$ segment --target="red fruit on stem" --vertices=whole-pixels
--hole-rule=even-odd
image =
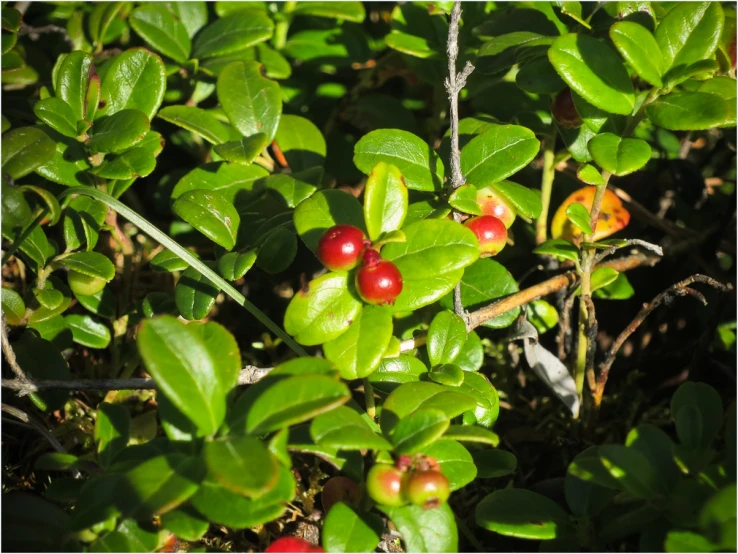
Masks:
[[[364,250],[366,237],[362,231],[356,227],[349,225],[336,225],[325,232],[319,241],[317,255],[320,261],[331,271],[347,271],[356,267],[359,263]]]
[[[356,286],[360,296],[368,304],[378,305],[393,304],[395,300],[402,290],[402,276],[396,266],[391,261],[382,260],[375,250],[367,249],[364,254],[362,265],[356,273]]]
[[[405,491],[407,497],[412,504],[422,507],[425,509],[436,508],[440,506],[447,501],[450,495],[450,486],[447,478],[441,472],[430,470],[417,472],[412,474],[407,481]]]
[[[494,216],[501,220],[508,230],[516,218],[517,213],[515,208],[504,198],[500,195],[493,185],[478,190],[476,200],[482,212],[482,215]]]
[[[325,552],[321,547],[313,545],[313,544],[301,538],[295,537],[281,537],[271,543],[265,552],[270,553],[321,553]]]
[[[480,257],[488,257],[493,256],[500,252],[506,244],[507,236],[507,230],[502,222],[497,218],[493,216],[479,216],[467,220],[463,225],[470,229],[476,236],[479,243],[480,253]]]
[[[366,482],[366,488],[369,495],[375,502],[381,505],[399,507],[408,503],[402,491],[405,475],[402,471],[389,464],[375,464],[370,470],[367,475]]]
[[[554,100],[552,106],[552,114],[558,123],[563,127],[571,129],[577,128],[581,126],[583,122],[575,107],[570,88],[566,88],[557,95]]]

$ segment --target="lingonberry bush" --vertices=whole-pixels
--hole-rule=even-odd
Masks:
[[[714,2],[413,2],[192,2],[17,2],[2,6],[3,466],[2,545],[5,550],[114,552],[193,551],[347,552],[562,551],[720,551],[736,549],[735,266],[736,11],[733,4]]]

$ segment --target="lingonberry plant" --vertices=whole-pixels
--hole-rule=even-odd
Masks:
[[[192,2],[19,2],[2,4],[2,254],[3,448],[2,548],[21,551],[149,552],[162,551],[368,552],[543,551],[731,551],[736,549],[735,274],[736,6],[718,2]]]

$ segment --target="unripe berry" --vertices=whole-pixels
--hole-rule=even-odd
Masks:
[[[91,276],[72,270],[69,270],[67,277],[69,286],[74,293],[83,296],[93,296],[102,290],[106,286],[106,281],[102,278]]]
[[[573,129],[580,127],[583,122],[575,107],[570,88],[566,88],[557,95],[554,100],[552,106],[552,115],[561,126],[566,128]]]
[[[438,471],[429,470],[416,472],[410,475],[405,487],[405,493],[409,501],[413,504],[425,508],[423,509],[437,508],[447,501],[450,495],[450,486],[448,480],[443,474]]]
[[[317,255],[320,261],[331,271],[347,271],[354,268],[359,264],[365,245],[366,238],[363,232],[356,227],[349,225],[336,225],[325,232],[319,241]]]
[[[380,259],[379,253],[374,250],[369,249],[364,252],[362,264],[356,274],[356,286],[359,294],[366,303],[376,305],[393,304],[395,300],[402,290],[402,276],[394,263]]]
[[[493,216],[501,220],[505,227],[509,229],[516,217],[517,213],[515,207],[510,204],[506,199],[501,196],[493,186],[489,186],[478,190],[476,200],[482,212],[482,215]]]
[[[313,545],[313,544],[301,538],[295,537],[281,537],[270,544],[265,551],[267,553],[321,553],[325,552],[321,547]]]
[[[488,257],[496,255],[503,249],[506,244],[507,236],[507,230],[502,222],[497,218],[493,216],[479,216],[467,220],[463,225],[473,231],[476,236],[479,243],[480,253],[480,257]]]
[[[368,472],[366,480],[366,488],[369,495],[377,504],[388,506],[399,507],[408,503],[403,492],[403,482],[405,478],[405,473],[390,464],[375,464]]]

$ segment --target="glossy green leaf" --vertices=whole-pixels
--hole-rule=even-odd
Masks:
[[[202,137],[212,144],[219,145],[228,141],[230,137],[229,128],[209,112],[200,108],[192,106],[168,106],[162,109],[158,112],[157,117],[190,131]]]
[[[478,51],[477,58],[475,65],[480,72],[493,75],[509,69],[515,64],[515,53],[518,48],[523,48],[530,43],[537,43],[545,36],[536,32],[524,30],[498,34],[483,44]]]
[[[474,460],[468,450],[457,441],[449,440],[443,438],[426,447],[423,453],[427,456],[435,458],[439,465],[443,474],[449,481],[450,489],[453,491],[460,489],[473,481],[477,475],[477,471]]]
[[[663,56],[664,62],[664,70],[679,68],[710,57],[717,48],[724,22],[723,10],[719,4],[708,2],[680,4],[670,10],[659,24],[656,30],[655,37]]]
[[[163,250],[155,255],[150,261],[150,265],[153,270],[158,271],[170,272],[179,271],[184,271],[189,265],[175,254],[168,250]],[[192,254],[197,257],[196,253]]]
[[[109,179],[115,179],[123,181],[147,176],[152,173],[156,166],[156,159],[163,149],[165,141],[159,133],[150,131],[145,135],[144,139],[135,146],[119,154],[107,156],[102,164],[90,171],[96,175]],[[109,186],[109,193],[118,198],[131,184],[118,188]]]
[[[561,239],[551,239],[536,247],[532,253],[553,256],[556,258],[578,262],[579,258],[579,249],[573,244],[568,241]]]
[[[722,425],[723,404],[719,394],[715,389],[704,383],[685,382],[677,390],[672,397],[670,407],[672,419],[676,422],[677,435],[681,443],[694,450],[710,448]],[[695,406],[695,411],[680,422],[679,415],[687,406]]]
[[[97,454],[98,460],[103,467],[109,467],[117,453],[127,446],[130,435],[131,419],[127,408],[120,404],[112,404],[103,402],[98,407],[95,425],[95,440],[97,444]]]
[[[379,543],[383,528],[382,521],[377,515],[364,512],[359,512],[354,508],[343,502],[336,502],[326,516],[322,532],[322,544],[327,552],[373,552]]]
[[[620,53],[642,79],[656,87],[663,86],[661,77],[663,73],[664,62],[659,45],[654,37],[646,27],[631,21],[621,21],[612,26],[609,33],[614,44]]]
[[[497,434],[485,428],[473,425],[451,425],[444,435],[444,438],[455,440],[461,442],[469,442],[489,445],[495,447],[499,445],[500,440]]]
[[[11,288],[2,287],[2,311],[5,316],[7,323],[11,325],[18,325],[23,320],[26,309],[25,305],[21,296]]]
[[[199,33],[194,41],[192,55],[196,58],[209,58],[214,56],[230,54],[241,51],[260,42],[265,41],[272,37],[274,30],[274,25],[271,19],[264,13],[249,10],[237,12],[219,19],[210,24]],[[249,135],[254,132],[244,134]]]
[[[4,7],[2,10],[2,29],[12,32],[17,32],[20,28],[22,20],[22,15],[17,9],[13,8]]]
[[[220,257],[218,261],[218,271],[225,279],[233,281],[242,278],[249,270],[253,265],[256,260],[257,254],[255,251],[251,250],[244,253],[234,252],[227,253]]]
[[[496,491],[486,497],[477,505],[475,514],[477,524],[487,529],[506,536],[537,540],[548,540],[574,533],[574,526],[570,523],[568,514],[554,501],[537,493],[523,489],[508,488]]]
[[[507,180],[503,180],[490,185],[495,191],[512,205],[518,213],[526,217],[534,219],[539,217],[542,209],[540,195],[528,188],[517,183]]]
[[[60,306],[64,299],[64,295],[59,291],[51,288],[47,289],[42,289],[34,288],[32,292],[39,304],[48,309],[53,310]]]
[[[428,368],[417,358],[406,355],[401,355],[396,358],[385,358],[381,363],[377,370],[368,377],[369,381],[373,384],[376,389],[389,393],[396,389],[400,384],[419,381],[420,377],[428,373]]]
[[[48,213],[46,217],[48,217],[50,225],[56,225],[61,217],[61,207],[55,195],[45,188],[33,185],[24,185],[19,188],[24,191],[29,191],[35,193],[43,202],[46,206]]]
[[[150,128],[150,123],[145,114],[136,109],[123,109],[109,116],[96,120],[92,128],[89,140],[85,143],[92,152],[119,152],[135,145],[144,139]]]
[[[63,224],[64,238],[68,249],[73,250],[86,244],[88,250],[95,247],[99,238],[99,232],[104,222],[108,212],[107,206],[101,202],[85,196],[79,196],[72,199],[67,208]]]
[[[75,314],[66,316],[65,317],[67,325],[72,332],[74,342],[93,349],[103,349],[107,347],[111,340],[111,336],[110,331],[107,326],[88,315],[81,315]]]
[[[161,520],[162,527],[173,533],[178,539],[189,541],[199,541],[208,530],[210,523],[204,516],[189,506],[184,506],[179,508],[172,510],[162,515]]]
[[[403,177],[398,168],[380,161],[372,170],[367,180],[364,193],[364,216],[369,236],[372,241],[377,240],[382,234],[400,229],[407,213],[408,199],[408,191]]]
[[[648,458],[642,453],[637,450],[619,445],[603,445],[598,449],[601,462],[623,489],[640,498],[651,499],[658,497],[668,492],[663,482],[659,479],[656,469]]]
[[[108,3],[100,4],[94,6],[88,20],[88,29],[90,37],[95,45],[101,45],[106,37],[107,32],[125,5],[125,2],[112,2]]]
[[[415,411],[421,409],[438,409],[445,413],[447,418],[451,419],[475,407],[475,399],[466,394],[453,391],[441,385],[422,381],[403,384],[394,390],[385,401],[381,415],[381,426],[384,433],[391,435],[393,428]]]
[[[491,429],[497,420],[499,413],[500,405],[498,394],[496,390],[484,375],[476,372],[464,372],[464,382],[457,390],[475,400],[476,404],[472,409],[472,413],[465,414],[465,418],[473,414],[476,424]],[[494,439],[490,441],[493,443]]]
[[[186,28],[190,38],[194,37],[199,30],[206,25],[208,20],[207,3],[203,1],[184,1],[180,2],[171,2],[169,5],[173,12]]]
[[[386,308],[379,306],[365,306],[359,315],[345,332],[336,338],[324,344],[323,348],[325,356],[339,369],[342,378],[348,380],[363,378],[371,374],[378,366],[389,344],[393,329],[391,313]]]
[[[592,235],[594,231],[592,229],[589,222],[590,218],[589,210],[583,205],[575,202],[569,205],[566,210],[566,215],[569,220],[587,235]]]
[[[401,535],[404,545],[405,551],[430,553],[457,552],[458,548],[458,533],[454,514],[448,504],[443,504],[440,508],[425,510],[421,507],[411,505],[403,507],[392,507],[382,506],[378,508],[387,515]]]
[[[428,375],[430,380],[443,385],[455,387],[456,386],[460,386],[464,380],[464,371],[457,365],[448,363],[432,368]]]
[[[175,288],[175,301],[177,309],[182,316],[188,320],[198,320],[203,319],[209,314],[215,303],[219,290],[210,280],[205,277],[195,268],[188,267],[181,276]]]
[[[600,186],[606,184],[600,173],[594,166],[587,164],[583,164],[577,171],[577,177],[583,182],[590,185]]]
[[[423,451],[425,447],[441,437],[450,424],[449,419],[443,411],[435,408],[419,408],[406,417],[402,418],[392,430],[390,434],[395,452],[402,454],[411,454]]]
[[[632,286],[624,273],[619,273],[614,281],[600,288],[592,294],[595,298],[617,300],[631,298],[635,292]]]
[[[670,553],[693,552],[714,552],[717,546],[704,536],[698,533],[690,531],[682,531],[674,530],[668,532],[664,542],[664,551]]]
[[[365,15],[365,10],[362,2],[352,1],[322,2],[323,1],[303,1],[296,3],[292,12],[294,15],[309,15],[319,17],[323,17],[349,21],[359,23],[363,22]],[[363,551],[362,548],[356,551]]]
[[[472,372],[477,371],[481,368],[484,358],[484,349],[479,335],[474,331],[470,331],[467,336],[467,339],[461,351],[455,359],[454,364],[458,366],[463,370]]]
[[[536,328],[540,335],[554,328],[559,323],[559,316],[555,307],[543,300],[536,300],[528,304],[528,319]]]
[[[387,440],[375,433],[356,411],[348,407],[340,406],[315,418],[311,424],[310,429],[311,436],[316,443],[322,446],[334,447],[340,450],[391,450],[392,446]]]
[[[186,192],[198,189],[204,189],[222,194],[230,203],[243,198],[248,198],[258,180],[269,174],[265,169],[256,165],[245,166],[240,164],[232,164],[220,162],[203,165],[194,169],[181,178],[172,191],[171,198],[175,199]]]
[[[62,293],[63,299],[59,305],[52,309],[47,308],[42,305],[38,307],[34,308],[29,318],[30,324],[35,324],[48,321],[55,318],[65,311],[71,305],[72,294],[68,287],[55,277],[51,276],[46,282],[45,289],[54,289]]]
[[[722,125],[734,118],[733,100],[727,100],[719,95],[703,92],[680,92],[667,95],[658,99],[646,108],[646,115],[655,124],[668,130],[701,130]]]
[[[503,450],[493,449],[488,449],[484,450],[475,450],[472,456],[477,469],[479,478],[495,478],[500,477],[514,473],[517,466],[517,460],[515,456],[509,452]]]
[[[86,112],[85,100],[90,80],[95,73],[92,56],[86,52],[74,51],[64,57],[60,63],[54,78],[54,87],[57,97],[71,108],[72,116],[71,120],[75,126],[77,121],[85,118]]]
[[[267,135],[263,133],[257,133],[253,135],[236,141],[225,142],[222,144],[217,144],[214,148],[215,152],[227,161],[246,165],[250,165],[262,152],[269,142]]]
[[[630,431],[626,439],[626,446],[643,454],[654,467],[657,479],[663,482],[664,489],[672,490],[679,479],[680,471],[675,461],[673,452],[674,444],[670,437],[663,431],[654,425],[644,424]]]
[[[477,190],[475,186],[471,185],[463,185],[460,187],[455,189],[450,196],[448,201],[451,206],[455,209],[462,212],[474,215],[482,215],[482,211],[477,201]]]
[[[632,138],[622,138],[612,133],[604,133],[596,136],[589,141],[588,148],[595,162],[606,171],[618,176],[627,175],[642,168],[651,158],[651,148],[644,140]]]
[[[229,251],[235,246],[240,221],[240,217],[234,206],[222,195],[216,192],[204,190],[192,190],[178,196],[172,207],[173,212],[211,240]]]
[[[383,161],[398,168],[405,179],[407,187],[412,190],[431,191],[437,191],[441,189],[444,177],[444,167],[434,150],[427,145],[422,139],[411,133],[396,129],[381,129],[366,134],[356,143],[354,151],[354,162],[357,168],[367,175],[373,170],[377,163]]]
[[[68,186],[81,186],[94,184],[94,178],[86,172],[91,167],[87,159],[89,155],[83,145],[74,139],[66,137],[47,127],[40,128],[55,144],[55,151],[52,157],[34,171],[44,178],[50,181]]]
[[[358,200],[352,195],[344,191],[338,190],[327,190],[317,192],[299,204],[294,213],[294,221],[295,227],[302,240],[314,253],[317,249],[318,243],[325,231],[337,224],[346,224],[353,225],[361,229],[365,229],[362,207]]]
[[[591,289],[593,292],[612,283],[617,279],[619,272],[610,267],[602,267],[594,270],[591,275]]]
[[[270,453],[260,440],[250,437],[226,437],[215,441],[207,443],[204,448],[204,458],[210,473],[223,486],[235,493],[253,497],[257,497],[267,492],[276,485],[279,477],[279,466],[277,460]]]
[[[2,172],[14,179],[18,179],[25,176],[52,159],[55,151],[55,145],[44,132],[37,128],[31,127],[22,127],[8,131],[2,135]]]
[[[432,321],[428,330],[427,341],[428,355],[431,365],[448,364],[454,361],[461,351],[467,339],[467,330],[464,321],[457,315],[450,311],[444,311],[437,314]]]
[[[115,268],[112,262],[105,256],[97,252],[78,252],[60,259],[58,263],[70,269],[91,277],[96,277],[109,282],[115,277]]]
[[[191,42],[185,25],[174,16],[163,4],[147,4],[134,9],[129,16],[130,25],[139,36],[150,46],[155,50],[178,62],[183,63],[188,60],[191,48]]]
[[[324,165],[326,154],[326,145],[325,140],[320,130],[316,125],[306,118],[294,115],[282,115],[274,139],[293,172]]]
[[[261,182],[265,188],[275,192],[281,199],[288,208],[295,208],[304,200],[312,196],[318,188],[321,182],[324,173],[322,167],[315,167],[310,169],[294,173],[284,173],[272,175],[262,180]]]
[[[114,114],[122,109],[135,109],[144,113],[149,120],[153,118],[162,102],[166,85],[165,67],[161,59],[156,55],[143,48],[131,48],[114,58],[107,69],[101,82],[101,101],[105,105],[97,111],[96,118]]]
[[[540,57],[529,62],[522,66],[516,75],[515,81],[518,87],[527,92],[534,94],[556,94],[568,87],[558,74],[549,60],[545,57]]]
[[[148,371],[156,381],[159,391],[187,418],[194,424],[201,435],[207,436],[215,433],[225,417],[226,403],[226,393],[218,383],[218,367],[202,338],[193,329],[170,316],[162,316],[157,318],[145,320],[141,325],[137,340],[138,348]]]
[[[517,172],[534,159],[538,152],[541,143],[535,138],[534,133],[525,127],[513,125],[495,125],[471,140],[461,151],[461,168],[468,182],[479,188],[501,181]]]
[[[261,65],[257,62],[234,62],[225,67],[218,77],[217,84],[217,92],[219,100],[232,125],[244,136],[251,136],[257,133],[265,133],[269,140],[273,139],[279,125],[282,112],[282,101],[280,88],[277,83],[262,76],[261,71]],[[230,17],[239,17],[244,14],[240,15]]]
[[[59,98],[55,97],[51,97],[40,101],[34,105],[34,114],[45,123],[63,135],[73,138],[77,136],[76,122],[75,115],[71,107],[65,102]]]
[[[601,109],[610,113],[629,115],[632,111],[635,102],[632,83],[627,71],[615,52],[603,42],[587,35],[568,34],[556,39],[548,52],[548,56],[557,72],[568,85],[588,102]]]
[[[597,455],[596,447],[590,447],[576,457],[573,465],[577,463],[581,464],[579,470],[573,472],[571,465],[564,479],[564,492],[567,504],[575,516],[585,516],[594,517],[601,513],[610,503],[617,491],[610,487],[604,486],[589,478],[591,474],[581,470],[587,462],[582,463],[583,459],[595,464],[598,472],[603,472],[608,483],[613,480],[602,465]]]

